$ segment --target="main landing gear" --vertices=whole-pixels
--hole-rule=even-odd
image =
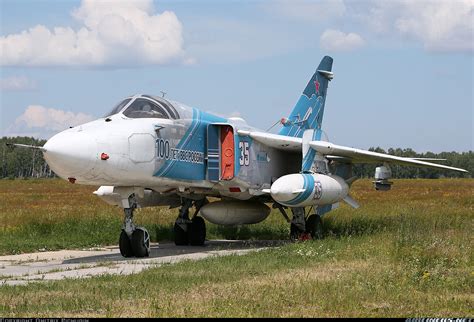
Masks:
[[[316,213],[310,215],[306,217],[306,212],[304,207],[290,208],[294,217],[290,220],[283,206],[276,204],[274,207],[279,209],[282,214],[290,225],[290,240],[295,241],[299,240],[302,241],[312,239],[323,239],[323,226],[321,216]]]
[[[183,198],[179,213],[174,225],[174,240],[176,245],[185,245],[200,246],[204,245],[206,234],[206,229],[204,219],[197,215],[202,206],[203,206],[209,202],[206,198],[198,200]],[[189,209],[194,205],[196,208],[191,220],[189,217]]]
[[[206,226],[203,218],[196,215],[200,212],[201,207],[208,203],[207,199],[194,200],[183,197],[177,220],[174,225],[174,239],[176,245],[187,245],[200,246],[204,245],[206,234]],[[136,226],[133,222],[133,212],[137,207],[137,203],[133,192],[128,199],[124,198],[122,202],[124,209],[124,221],[119,240],[119,246],[120,252],[123,257],[148,257],[150,252],[150,236],[147,230],[143,227]],[[189,211],[194,205],[195,211],[190,220]],[[125,191],[123,195],[129,195]]]
[[[133,211],[137,208],[137,204],[134,195],[131,195],[128,200],[128,208],[124,208],[124,222],[120,236],[119,242],[119,246],[120,252],[123,257],[148,257],[150,250],[150,236],[148,232],[145,228],[141,227],[135,226],[133,222]]]

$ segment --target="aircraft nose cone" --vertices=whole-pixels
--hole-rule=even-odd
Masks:
[[[94,137],[83,132],[78,132],[64,131],[54,136],[46,142],[44,146],[45,150],[44,155],[45,159],[50,167],[55,173],[64,178],[79,176],[91,171],[97,158],[97,143]]]

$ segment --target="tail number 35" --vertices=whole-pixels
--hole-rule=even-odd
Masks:
[[[239,162],[240,166],[248,166],[250,162],[249,153],[249,142],[247,142],[241,141],[240,143],[239,141],[240,157]]]

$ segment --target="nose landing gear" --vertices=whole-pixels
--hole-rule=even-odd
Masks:
[[[120,252],[123,257],[148,257],[150,250],[150,236],[147,230],[143,227],[137,227],[133,222],[133,211],[137,208],[137,204],[134,195],[131,195],[128,200],[128,208],[124,208],[124,222],[122,230],[120,235],[119,242],[119,246]]]

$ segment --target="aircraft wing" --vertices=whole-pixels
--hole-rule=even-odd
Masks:
[[[275,148],[281,150],[293,152],[301,152],[302,146],[302,139],[297,137],[293,137],[282,135],[274,134],[263,132],[252,131],[238,130],[238,134],[242,136],[248,136],[255,140],[267,146]]]
[[[310,146],[318,152],[324,154],[328,159],[341,160],[346,160],[355,163],[367,163],[386,162],[394,164],[399,164],[408,166],[427,167],[451,170],[462,172],[468,172],[466,170],[439,164],[432,163],[413,158],[402,157],[359,149],[337,145],[324,141],[310,141]]]

